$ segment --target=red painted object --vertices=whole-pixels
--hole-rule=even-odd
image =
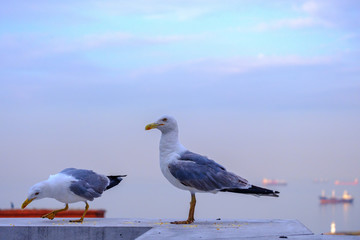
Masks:
[[[355,181],[349,181],[351,182],[337,180],[333,183],[336,185],[356,185],[360,182],[359,181],[356,177],[354,180]]]
[[[40,217],[54,210],[55,209],[23,209],[25,210],[17,209],[0,209],[0,218],[33,218]],[[84,212],[83,208],[77,210],[69,210],[56,214],[56,217],[63,218],[80,218]],[[104,218],[106,210],[98,209],[100,210],[89,210],[86,214],[85,218]]]

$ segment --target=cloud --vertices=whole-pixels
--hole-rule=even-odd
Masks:
[[[111,32],[113,33],[108,33],[93,35],[88,35],[81,37],[75,41],[78,49],[81,45],[82,46],[86,48],[94,48],[110,44],[112,45],[117,44],[122,44],[130,41],[134,38],[132,34],[130,34],[122,32]]]
[[[319,9],[319,4],[317,2],[313,1],[307,1],[302,4],[301,9],[306,12],[312,14],[316,13]]]
[[[145,75],[158,75],[167,74],[176,71],[193,74],[195,75],[200,74],[220,75],[239,74],[258,71],[262,69],[298,66],[314,66],[330,64],[336,61],[331,57],[324,56],[314,57],[288,56],[267,56],[260,52],[256,57],[241,57],[209,59],[208,58],[196,59],[175,64],[159,65],[155,67],[138,69],[130,74],[131,77],[140,78]]]
[[[339,27],[352,29],[359,28],[360,24],[360,18],[358,13],[360,9],[360,3],[356,0],[339,1],[333,0],[312,0],[310,1],[306,1],[301,5],[295,8],[300,12],[307,14],[307,16],[318,20],[319,21],[324,22],[334,27]]]
[[[100,11],[109,15],[116,16],[133,15],[137,15],[142,18],[149,20],[167,20],[186,21],[195,19],[207,14],[219,8],[217,8],[219,4],[215,1],[198,1],[192,2],[177,0],[171,1],[157,0],[149,2],[145,0],[138,0],[134,1],[109,1],[105,2],[99,1],[94,2],[94,4]]]
[[[346,1],[326,0],[312,0],[302,2],[292,7],[294,17],[275,19],[270,19],[270,20],[261,22],[254,27],[255,30],[260,31],[265,31],[283,29],[293,29],[313,27],[325,27],[349,29],[354,29],[359,28],[360,18],[358,14],[360,7],[359,1],[350,0]]]
[[[200,40],[207,38],[207,34],[173,34],[165,35],[167,34],[153,35],[138,35],[122,32],[107,32],[109,33],[97,34],[89,34],[78,38],[72,41],[75,47],[79,49],[86,48],[84,49],[89,49],[101,47],[118,46],[141,45],[145,46],[150,45],[165,44],[169,44],[187,41]]]
[[[267,22],[263,22],[256,25],[254,29],[258,31],[264,31],[275,30],[285,28],[295,29],[299,28],[312,27],[318,26],[327,27],[331,26],[331,24],[323,20],[310,17],[302,17],[298,18],[295,18],[283,19]]]
[[[331,57],[311,57],[289,56],[266,56],[260,52],[257,57],[249,58],[237,58],[225,59],[213,62],[211,68],[208,68],[209,71],[213,71],[224,74],[234,74],[255,71],[261,69],[267,68],[295,66],[305,66],[320,65],[327,64],[333,61]]]
[[[3,57],[0,62],[4,64],[3,67],[10,64],[11,65],[19,66],[22,62],[31,63],[35,59],[42,59],[50,56],[75,54],[99,49],[112,49],[116,52],[116,48],[138,47],[139,46],[145,47],[155,45],[173,44],[174,43],[189,41],[198,41],[207,37],[207,34],[198,34],[180,35],[182,34],[144,36],[123,32],[107,32],[102,34],[88,34],[81,36],[71,37],[73,36],[60,36],[54,37],[49,34],[9,34],[0,36],[0,52]]]
[[[146,15],[145,18],[154,20],[154,19],[158,20],[173,19],[180,21],[185,21],[192,20],[201,16],[202,16],[210,11],[209,10],[201,8],[195,8],[191,9],[181,9],[173,10],[170,12],[166,12],[154,14]]]

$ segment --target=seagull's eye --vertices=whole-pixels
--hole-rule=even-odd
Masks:
[[[163,118],[162,121],[167,122],[168,119],[167,118]]]
[[[36,196],[39,195],[39,192],[36,192],[35,194]]]

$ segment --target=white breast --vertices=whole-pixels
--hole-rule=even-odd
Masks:
[[[176,153],[172,153],[163,158],[161,156],[160,159],[160,167],[163,174],[168,181],[173,185],[178,188],[192,192],[192,193],[199,192],[198,190],[184,185],[172,175],[168,167],[171,162],[174,161],[180,161],[178,160],[180,156],[180,155]]]
[[[70,189],[70,186],[73,181],[77,181],[74,177],[64,174],[60,173],[55,175],[50,176],[48,180],[50,184],[51,188],[51,197],[52,197],[61,202],[66,203],[72,203],[82,201],[86,201],[86,199],[73,193]]]
[[[180,154],[188,150],[179,142],[177,128],[170,132],[165,133],[167,134],[162,133],[160,141],[160,147],[159,145],[160,155],[160,167],[163,174],[168,181],[176,187],[185,190],[187,190],[193,193],[197,192],[199,191],[195,189],[190,187],[185,186],[178,180],[172,175],[168,168],[169,164],[175,161],[179,161],[178,159],[180,158]]]

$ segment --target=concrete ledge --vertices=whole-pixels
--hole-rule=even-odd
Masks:
[[[68,219],[64,219],[60,218],[52,220],[37,218],[4,218],[0,220],[0,239],[13,240],[41,240],[45,239],[58,240],[72,239],[87,240],[142,239],[238,239],[281,239],[285,238],[292,239],[344,239],[342,235],[337,238],[323,235],[315,236],[313,233],[297,220],[223,220],[217,221],[199,220],[190,225],[178,225],[168,224],[173,220],[139,219],[125,219],[99,218],[85,219],[84,223],[70,223]],[[344,238],[347,239],[356,239],[354,238]]]

